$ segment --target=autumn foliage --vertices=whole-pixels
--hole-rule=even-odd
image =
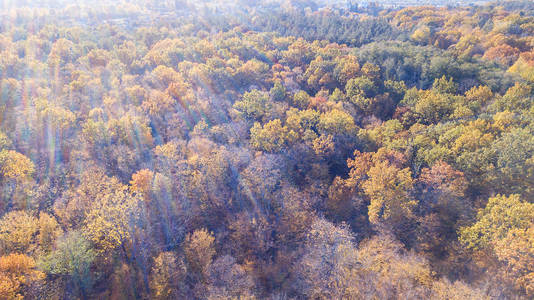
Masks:
[[[531,1],[509,1],[472,5],[394,7],[338,1],[188,1],[74,1],[8,1],[0,10],[0,299],[533,299],[534,291],[534,7]]]

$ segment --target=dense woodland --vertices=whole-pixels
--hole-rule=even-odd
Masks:
[[[325,7],[310,1],[236,1],[226,7],[225,1],[166,1],[160,8],[155,1],[118,1],[113,7],[88,4],[59,5],[55,8],[31,7],[2,7],[0,26],[0,299],[514,299],[534,298],[534,3],[527,1],[450,8],[431,7],[346,9]]]

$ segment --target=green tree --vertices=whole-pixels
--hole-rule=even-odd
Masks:
[[[306,109],[308,106],[310,102],[310,97],[306,92],[301,90],[294,94],[293,99],[293,105],[298,108],[301,109]]]
[[[94,279],[91,273],[91,267],[97,256],[96,252],[91,246],[90,242],[84,238],[82,234],[78,231],[71,231],[64,236],[58,239],[54,250],[49,254],[41,258],[37,265],[48,274],[64,276],[75,284],[76,290],[82,298],[86,298],[88,293],[91,291]]]
[[[352,99],[353,97],[360,96],[367,97],[367,98],[375,96],[379,89],[375,86],[374,82],[367,77],[362,76],[362,77],[353,78],[348,81],[345,88],[346,93],[348,97]]]
[[[272,105],[269,100],[268,96],[263,92],[257,90],[253,90],[245,93],[240,101],[235,102],[234,108],[241,112],[245,117],[245,118],[253,120],[260,121],[266,117],[271,109]]]
[[[278,79],[274,84],[274,86],[270,89],[269,93],[273,101],[281,101],[285,100],[286,96],[286,89]]]
[[[440,122],[446,120],[453,111],[453,106],[450,98],[446,95],[434,92],[433,90],[419,91],[418,99],[414,106],[414,110],[420,117],[422,122],[427,124]]]
[[[457,86],[454,82],[452,77],[448,79],[444,74],[444,76],[440,78],[435,80],[431,88],[440,93],[449,94],[455,94],[457,90]]]

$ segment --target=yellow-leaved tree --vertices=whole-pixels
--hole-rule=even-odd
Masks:
[[[54,242],[62,233],[62,230],[54,217],[46,213],[41,212],[38,219],[25,211],[13,211],[4,215],[0,220],[0,254],[5,255],[13,252],[20,253],[32,254],[39,250],[42,252],[47,252],[51,250]]]
[[[460,229],[460,240],[469,248],[479,253],[486,251],[493,252],[504,267],[501,271],[502,278],[512,283],[515,288],[531,299],[534,293],[534,204],[522,200],[520,195],[514,194],[509,196],[499,195],[490,198],[485,208],[479,211],[477,217],[477,222],[472,225]]]
[[[187,271],[183,259],[177,258],[173,252],[163,252],[154,258],[154,264],[151,271],[150,280],[151,297],[154,299],[170,299],[179,297],[179,284],[184,278]]]
[[[26,156],[18,152],[11,150],[2,150],[0,153],[0,212],[10,207],[23,208],[27,208],[30,198],[31,188],[33,181],[32,176],[35,170],[33,162]]]
[[[202,277],[206,275],[208,268],[212,262],[212,260],[216,253],[214,246],[215,239],[212,234],[205,229],[199,229],[188,235],[185,240],[184,245],[184,250],[185,256],[188,266],[192,272],[194,272]]]
[[[129,192],[126,185],[104,194],[98,195],[92,204],[86,216],[85,223],[85,233],[88,238],[95,243],[99,250],[106,252],[120,248],[127,256],[127,247],[136,231],[142,226],[142,199],[140,195]]]
[[[13,253],[6,256],[0,257],[0,299],[13,300],[23,300],[26,295],[28,299],[33,296],[37,296],[36,292],[30,290],[32,283],[45,279],[45,274],[37,270],[36,269],[36,264],[33,258],[23,254],[17,254]]]
[[[367,174],[370,178],[363,183],[363,189],[370,199],[369,212],[369,219],[371,223],[385,222],[393,225],[399,223],[403,219],[411,217],[413,209],[417,204],[416,200],[411,197],[410,193],[413,183],[410,170],[406,168],[401,169],[394,165],[392,165],[387,162],[379,162],[370,168]]]

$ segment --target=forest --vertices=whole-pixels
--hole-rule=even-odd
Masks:
[[[394,7],[380,6],[330,5],[328,1],[296,0],[198,0],[154,1],[150,0],[84,1],[46,0],[38,1],[4,1],[0,6],[0,299],[427,299],[534,299],[534,1],[501,1],[475,5]]]

